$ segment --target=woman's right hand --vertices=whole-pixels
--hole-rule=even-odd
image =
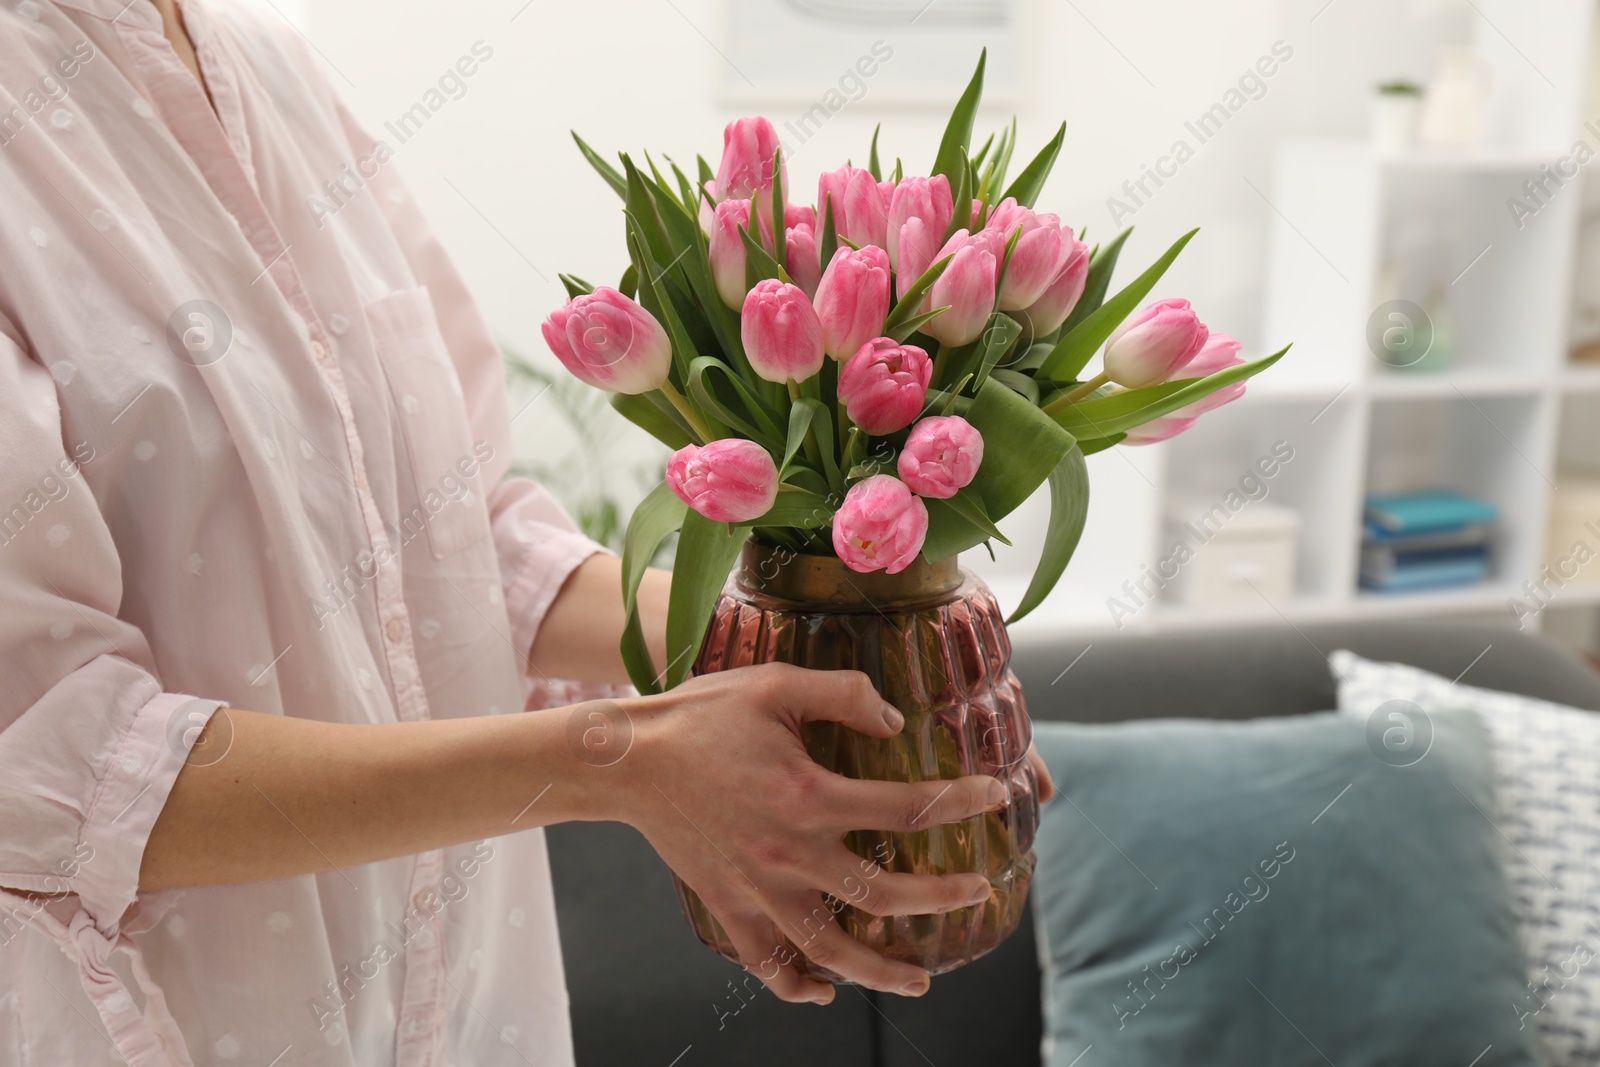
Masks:
[[[694,889],[727,931],[744,965],[785,1001],[829,1003],[833,986],[802,975],[789,944],[819,967],[874,990],[918,996],[927,991],[930,976],[920,967],[883,958],[842,930],[823,893],[874,915],[934,914],[987,901],[991,886],[981,873],[940,876],[891,873],[847,850],[842,839],[849,830],[917,831],[1000,809],[1006,792],[998,779],[982,776],[908,784],[852,779],[824,770],[809,757],[800,736],[805,722],[831,721],[876,738],[897,735],[904,721],[859,671],[812,671],[774,663],[695,678],[665,694],[614,701],[632,725],[632,743],[625,756],[595,771],[595,809],[638,828],[679,876]],[[615,708],[592,711],[612,719]]]

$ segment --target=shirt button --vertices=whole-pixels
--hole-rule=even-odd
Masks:
[[[435,887],[429,886],[418,891],[413,898],[413,904],[419,909],[428,910],[428,902],[431,897],[436,895],[437,891]]]
[[[328,351],[325,345],[319,341],[311,341],[311,349],[313,353],[319,360],[327,357]]]
[[[393,619],[387,623],[385,631],[389,639],[394,642],[398,642],[402,637],[404,633],[404,625],[400,619]]]

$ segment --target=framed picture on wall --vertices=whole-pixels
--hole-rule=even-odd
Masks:
[[[980,47],[988,46],[989,58],[985,88],[986,101],[1013,99],[1020,93],[1020,0],[728,0],[727,67],[723,93],[729,102],[787,101],[835,112],[870,93],[876,101],[946,107],[967,83]],[[804,106],[796,112],[798,122],[805,119]]]

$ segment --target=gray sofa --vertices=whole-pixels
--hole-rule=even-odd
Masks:
[[[743,1067],[901,1067],[1038,1063],[1041,1026],[1039,977],[1031,921],[987,958],[935,980],[929,993],[916,1001],[845,987],[828,1008],[786,1005],[763,991],[741,1009],[730,985],[742,972],[701,946],[682,920],[666,867],[637,833],[617,824],[570,824],[548,832],[580,1067],[739,1065]],[[1554,643],[1504,628],[1480,624],[1384,622],[1108,638],[1080,641],[1045,647],[1019,647],[1013,660],[1035,720],[1107,721],[1168,717],[1237,719],[1307,713],[1333,708],[1336,693],[1324,655],[1342,646],[1368,658],[1404,662],[1453,678],[1472,665],[1462,681],[1600,711],[1600,675]]]

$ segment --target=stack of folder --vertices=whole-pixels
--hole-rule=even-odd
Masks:
[[[1359,579],[1362,588],[1390,592],[1397,592],[1471,584],[1483,580],[1488,573],[1493,527],[1498,518],[1498,509],[1489,503],[1451,490],[1368,497],[1365,502],[1364,532]]]

